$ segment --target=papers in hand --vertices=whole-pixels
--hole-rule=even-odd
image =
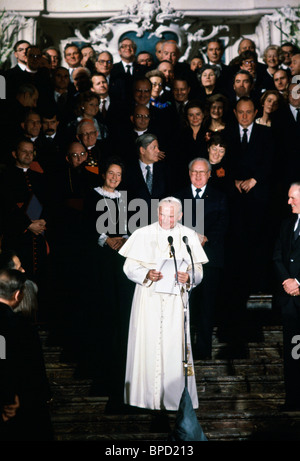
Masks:
[[[175,273],[175,269],[174,258],[164,259],[159,262],[157,270],[161,272],[164,278],[156,282],[155,291],[159,293],[177,294],[178,296],[180,293],[180,289],[182,285],[176,283]],[[177,267],[177,271],[185,272],[188,266],[188,262],[183,259],[176,259]]]

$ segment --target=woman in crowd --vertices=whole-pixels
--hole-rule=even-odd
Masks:
[[[217,80],[217,75],[215,67],[211,65],[207,64],[205,64],[200,70],[197,75],[200,85],[200,99],[204,100],[217,92],[217,88],[216,84]]]
[[[225,193],[229,198],[234,188],[234,183],[229,162],[229,157],[227,151],[228,148],[227,143],[223,135],[219,133],[213,133],[210,138],[208,142],[208,159],[211,165],[211,175],[209,181],[212,185]]]
[[[147,72],[145,76],[149,79],[152,85],[151,95],[150,100],[150,104],[160,109],[162,109],[170,106],[170,103],[167,98],[165,91],[165,77],[162,71],[155,69]]]
[[[86,230],[87,262],[90,268],[86,285],[89,290],[89,317],[90,323],[87,327],[86,344],[86,356],[82,359],[87,361],[90,375],[95,380],[91,393],[95,395],[110,395],[114,404],[122,402],[124,384],[123,377],[125,370],[125,355],[127,344],[127,334],[131,303],[134,285],[128,281],[123,271],[124,259],[117,253],[127,239],[127,213],[125,198],[122,193],[117,190],[121,183],[124,170],[122,162],[116,157],[109,157],[104,165],[102,177],[103,181],[102,185],[92,190],[86,197],[84,210]]]
[[[260,99],[260,103],[262,108],[262,115],[255,120],[257,124],[264,125],[271,128],[272,119],[272,115],[279,107],[280,103],[282,103],[283,98],[280,93],[276,90],[268,90],[263,93]]]
[[[206,143],[204,137],[203,123],[204,117],[204,104],[198,100],[190,100],[185,107],[185,115],[186,125],[182,129],[179,135],[179,141],[178,145],[179,149],[179,154],[182,158],[182,163],[187,167],[188,164],[193,158],[201,156],[206,152]],[[184,153],[184,159],[183,156],[183,151]]]
[[[89,90],[80,94],[78,98],[78,102],[76,112],[77,117],[68,124],[69,138],[70,142],[75,138],[77,126],[83,121],[89,121],[93,122],[98,133],[97,139],[101,140],[107,138],[107,134],[108,135],[106,126],[98,122],[97,117],[99,110],[100,99],[99,95],[95,93]]]
[[[282,51],[280,47],[276,45],[271,45],[266,48],[264,52],[263,59],[268,68],[265,71],[263,79],[262,86],[266,90],[275,88],[274,83],[274,73],[278,70],[280,65],[284,61],[284,56]]]
[[[226,126],[226,116],[228,112],[228,100],[224,95],[220,94],[216,94],[209,97],[206,102],[207,103],[207,107],[206,111],[207,115],[204,120],[205,134],[205,138],[207,142],[213,133],[218,132],[218,133],[222,132],[224,134]]]

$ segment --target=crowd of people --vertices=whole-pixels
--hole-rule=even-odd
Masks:
[[[65,67],[61,65],[60,51],[54,47],[43,49],[22,39],[14,45],[15,66],[3,72],[6,82],[6,98],[1,115],[0,190],[0,220],[1,252],[14,251],[24,267],[27,278],[37,286],[38,309],[33,316],[37,324],[46,324],[53,342],[63,345],[66,359],[77,360],[79,376],[94,378],[93,395],[113,394],[120,403],[124,386],[128,331],[134,285],[125,275],[123,269],[124,259],[119,252],[132,233],[129,222],[137,222],[136,227],[146,226],[157,219],[155,203],[169,195],[181,200],[184,224],[188,221],[185,200],[190,199],[193,205],[192,216],[195,227],[197,198],[204,200],[204,229],[199,238],[209,261],[203,267],[203,281],[194,289],[190,301],[194,359],[207,359],[212,357],[212,331],[217,322],[225,340],[240,344],[247,339],[243,322],[244,307],[251,294],[275,294],[275,277],[273,273],[273,253],[281,222],[289,214],[288,195],[290,185],[300,180],[300,85],[300,50],[291,43],[267,46],[260,61],[253,40],[241,38],[236,58],[224,64],[224,49],[221,40],[213,39],[207,44],[206,53],[190,57],[190,62],[181,62],[179,46],[173,40],[158,40],[153,54],[145,50],[138,53],[136,43],[124,36],[118,47],[120,61],[115,63],[110,51],[96,52],[91,44],[68,43],[64,49]],[[147,204],[147,212],[136,218],[138,200]]]

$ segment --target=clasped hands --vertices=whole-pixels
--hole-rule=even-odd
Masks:
[[[251,179],[243,180],[235,180],[235,185],[236,187],[239,191],[241,194],[244,190],[247,193],[255,186],[257,182],[254,178],[249,178]]]
[[[113,249],[117,251],[123,246],[126,241],[127,240],[123,237],[108,237],[106,240],[106,244],[112,248]]]
[[[149,270],[146,276],[147,279],[153,282],[155,281],[156,282],[162,279],[163,277],[162,273],[160,271],[154,270]],[[186,272],[182,272],[178,271],[177,274],[179,283],[184,284],[189,283],[190,278],[188,273]]]
[[[33,220],[31,224],[28,227],[28,229],[36,235],[38,235],[42,233],[46,230],[46,221],[43,219],[39,219],[37,220]]]
[[[288,279],[287,279],[282,283],[283,289],[284,289],[286,293],[292,296],[299,296],[300,292],[299,290],[299,286],[296,280],[292,278]]]

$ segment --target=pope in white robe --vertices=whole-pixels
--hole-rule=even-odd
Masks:
[[[193,280],[195,286],[201,282],[203,274],[202,265],[208,261],[196,232],[178,223],[182,215],[180,201],[172,196],[160,201],[158,208],[158,222],[136,230],[118,252],[125,257],[124,272],[130,280],[136,283],[131,312],[128,342],[124,397],[125,403],[133,406],[157,410],[172,410],[177,411],[185,384],[185,344],[184,309],[188,304],[188,290]],[[186,261],[186,270],[180,270],[181,266],[177,268],[178,285],[168,293],[160,288],[164,279],[164,269],[160,269],[161,261],[172,257],[170,242],[167,239],[171,236],[177,262]],[[187,386],[194,408],[198,408],[198,401],[190,341],[189,326],[187,331],[187,351],[188,361]],[[183,239],[185,235],[188,239],[188,244],[191,249],[194,265],[193,273],[191,259]],[[172,258],[175,279],[175,269],[174,258]]]

